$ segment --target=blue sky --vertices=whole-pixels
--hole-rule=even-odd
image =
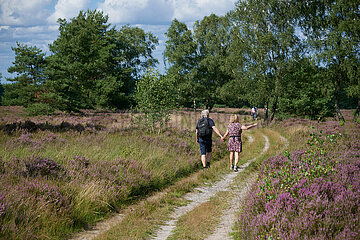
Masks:
[[[3,77],[0,82],[5,83],[5,78],[11,76],[7,71],[14,60],[14,53],[11,49],[18,42],[32,46],[36,46],[49,56],[48,46],[57,38],[58,32],[58,25],[55,21],[60,18],[70,19],[77,16],[80,10],[97,9],[102,11],[109,16],[109,23],[118,27],[122,25],[127,24],[140,27],[146,31],[151,32],[159,38],[159,45],[153,54],[158,58],[161,63],[158,67],[163,72],[162,54],[164,47],[165,38],[164,34],[170,25],[171,21],[175,18],[188,24],[190,29],[196,20],[201,20],[203,17],[214,13],[220,16],[225,14],[234,7],[236,0],[0,0],[0,71]]]

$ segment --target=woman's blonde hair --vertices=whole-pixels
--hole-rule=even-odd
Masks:
[[[234,114],[233,113],[230,117],[230,123],[239,122],[239,118],[238,115]]]

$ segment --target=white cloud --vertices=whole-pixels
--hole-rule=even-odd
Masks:
[[[197,20],[201,20],[205,16],[207,16],[213,13],[219,16],[225,15],[229,11],[233,9],[235,4],[236,0],[215,0],[217,1],[211,0],[172,0],[174,5],[175,12],[173,17],[180,21],[189,22],[193,22]]]
[[[157,23],[162,23],[171,21],[174,12],[173,5],[170,1],[166,0],[105,0],[104,2],[99,4],[99,9],[109,16],[109,22],[116,24],[117,23],[127,24],[142,23],[152,24]]]
[[[58,0],[58,1],[55,6],[55,12],[48,17],[47,20],[50,23],[54,24],[59,18],[63,18],[68,19],[75,17],[79,14],[80,10],[85,10],[89,3],[89,0]]]
[[[10,47],[16,46],[16,42],[21,42],[19,43],[25,44],[29,46],[36,46],[41,49],[45,52],[48,52],[48,44],[52,43],[56,38],[58,31],[51,26],[36,26],[32,27],[16,27],[5,29],[0,29],[0,53],[6,53],[10,55],[14,55]]]
[[[55,39],[55,38],[57,34],[57,29],[55,32],[52,27],[46,26],[36,26],[32,27],[21,27],[13,28],[12,34],[12,38],[22,42],[27,41],[46,40],[51,39]]]
[[[0,7],[1,11],[0,20],[0,25],[8,25],[12,26],[16,25],[29,26],[37,24],[45,24],[44,20],[50,13],[49,7],[53,0],[0,0]]]
[[[109,19],[111,23],[131,24],[140,23],[154,24],[161,23],[170,23],[175,17],[180,21],[189,22],[193,22],[197,20],[201,20],[203,17],[214,13],[218,15],[223,15],[234,7],[236,0],[157,0],[106,0],[102,3],[99,3],[99,9],[105,12],[104,13],[109,15]]]

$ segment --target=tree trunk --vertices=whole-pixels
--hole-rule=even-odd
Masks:
[[[341,70],[339,73],[339,77],[335,82],[335,88],[334,95],[335,107],[336,115],[339,121],[344,121],[344,118],[340,110],[339,103],[339,98],[338,94],[339,96],[340,84],[340,80],[342,76]]]
[[[344,121],[344,119],[339,107],[338,103],[338,99],[335,99],[335,105],[336,115],[339,121]]]
[[[264,117],[265,121],[266,121],[270,120],[268,119],[269,117],[268,113],[268,109],[269,101],[266,101],[265,110],[265,116]]]
[[[271,115],[270,120],[271,122],[274,118],[277,106],[278,98],[278,96],[275,96],[274,99],[273,106],[272,104]]]
[[[359,98],[357,107],[355,112],[354,115],[353,121],[356,122],[359,117],[360,109],[360,98]]]
[[[214,106],[214,102],[212,100],[208,99],[206,101],[206,106],[205,104],[206,108],[207,109],[210,111],[212,110]]]

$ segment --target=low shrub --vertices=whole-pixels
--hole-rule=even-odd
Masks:
[[[45,103],[36,103],[32,104],[27,107],[26,107],[25,111],[31,116],[46,115],[50,115],[55,113],[55,109],[49,105]]]
[[[336,122],[326,122],[311,130],[306,147],[295,151],[291,153],[287,152],[281,155],[267,159],[263,165],[257,183],[252,189],[247,201],[243,208],[238,220],[238,230],[235,235],[239,239],[358,239],[360,231],[360,210],[358,206],[360,206],[360,135],[357,129],[347,130]]]

